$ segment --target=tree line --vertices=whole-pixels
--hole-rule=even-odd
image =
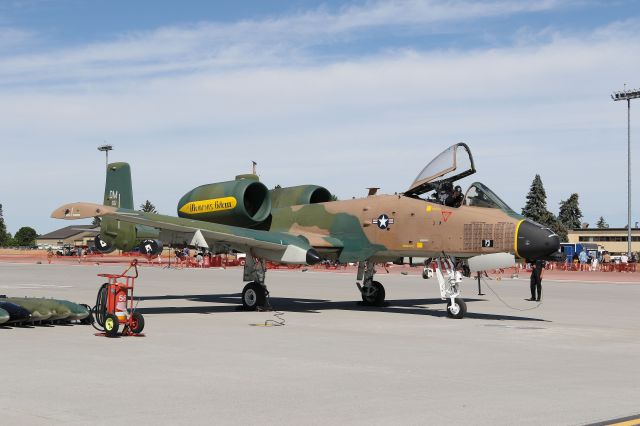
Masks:
[[[536,174],[526,197],[526,203],[522,211],[522,215],[548,227],[560,236],[561,241],[567,241],[567,235],[569,230],[581,227],[583,215],[579,207],[579,197],[577,193],[573,193],[565,200],[561,200],[558,215],[555,215],[547,209],[546,194],[540,175]],[[601,215],[596,224],[597,228],[608,228],[609,226]]]
[[[0,204],[0,247],[5,246],[11,246],[15,247],[24,246],[33,246],[37,237],[37,232],[32,227],[23,227],[18,230],[15,235],[7,232],[6,225],[4,221],[2,204]]]

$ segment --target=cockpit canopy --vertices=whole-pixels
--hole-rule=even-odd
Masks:
[[[499,209],[514,217],[520,216],[514,211],[499,197],[485,185],[479,182],[472,183],[463,197],[461,188],[456,187],[454,191],[453,183],[476,172],[472,155],[468,146],[462,142],[448,148],[432,160],[415,179],[410,188],[404,195],[409,197],[425,199],[426,201],[443,204],[450,207],[458,207],[462,205],[475,207]]]
[[[416,178],[409,189],[403,194],[412,197],[416,197],[427,192],[440,188],[446,182],[453,182],[475,173],[476,172],[472,155],[468,146],[464,143],[458,143],[448,148],[432,160],[421,172]]]

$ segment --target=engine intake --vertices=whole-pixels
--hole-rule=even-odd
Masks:
[[[178,213],[180,217],[238,226],[254,226],[262,223],[268,218],[271,212],[272,205],[269,192],[265,185],[254,179],[240,178],[232,181],[203,185],[195,188],[184,195],[178,203]]]

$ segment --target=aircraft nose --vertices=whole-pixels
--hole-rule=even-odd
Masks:
[[[529,220],[524,220],[519,226],[517,230],[516,241],[516,251],[517,255],[523,258],[533,260],[544,258],[551,255],[559,250],[560,246],[560,237],[548,228],[544,226]]]

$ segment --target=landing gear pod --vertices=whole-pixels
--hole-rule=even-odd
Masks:
[[[162,241],[153,239],[146,239],[141,242],[139,246],[140,252],[149,256],[160,254],[163,250],[163,246]]]
[[[99,235],[97,235],[94,239],[94,245],[95,249],[101,253],[106,254],[113,252],[115,248],[112,244],[106,241]]]

